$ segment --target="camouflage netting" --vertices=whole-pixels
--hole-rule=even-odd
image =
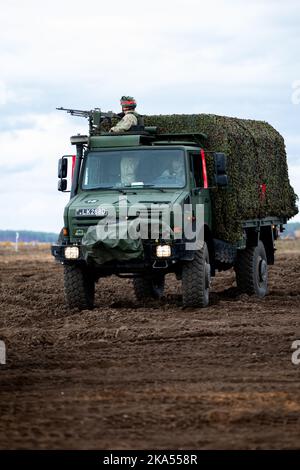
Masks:
[[[212,189],[212,197],[214,220],[214,231],[218,238],[232,242],[237,241],[241,236],[241,221],[254,218],[262,218],[268,216],[274,216],[292,218],[297,212],[296,202],[297,198],[289,182],[285,145],[282,136],[271,126],[265,122],[212,115],[198,114],[194,115],[167,115],[145,116],[145,126],[158,126],[158,133],[179,132],[202,132],[209,136],[203,147],[207,151],[215,151],[224,152],[228,158],[229,188]],[[208,171],[211,186],[215,186],[213,179],[214,166],[211,154],[207,153]],[[266,192],[265,197],[261,187],[266,184]]]

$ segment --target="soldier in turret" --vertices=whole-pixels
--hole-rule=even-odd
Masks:
[[[110,129],[110,132],[125,132],[130,130],[134,126],[143,126],[143,120],[141,116],[135,111],[137,104],[134,98],[130,96],[122,96],[120,102],[122,109],[123,117],[115,126]]]

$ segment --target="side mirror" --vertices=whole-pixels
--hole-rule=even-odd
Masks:
[[[216,152],[214,153],[215,175],[215,179],[217,186],[223,187],[228,186],[229,180],[228,182],[227,169],[227,158],[225,154],[220,152]]]
[[[68,165],[68,161],[67,157],[63,157],[59,159],[58,164],[58,178],[65,178],[67,177]]]
[[[72,176],[70,176],[67,180],[68,172],[68,159],[70,158],[74,159],[76,157],[73,155],[64,155],[63,157],[59,159],[58,164],[58,176],[59,180],[58,185],[58,190],[61,191],[65,191],[69,192],[71,191],[67,191],[68,181],[69,179],[69,184],[71,179],[73,179],[73,163],[72,166]]]
[[[67,189],[67,179],[59,179],[58,184],[58,191],[66,191]]]
[[[227,170],[227,158],[225,154],[220,152],[215,152],[214,155],[215,169],[215,173],[218,174],[226,174]]]
[[[229,182],[228,180],[228,176],[226,175],[216,175],[216,182],[217,186],[221,187],[225,187],[228,186]]]

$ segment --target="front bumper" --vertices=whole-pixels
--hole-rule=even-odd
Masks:
[[[133,270],[138,265],[149,267],[159,268],[160,266],[164,267],[168,267],[175,264],[179,261],[184,260],[184,261],[193,260],[194,252],[190,250],[186,250],[186,243],[183,241],[177,241],[171,244],[171,256],[166,258],[160,258],[156,256],[156,248],[159,243],[151,242],[143,243],[144,254],[143,258],[131,260],[126,262],[118,261],[110,261],[101,265],[97,264],[97,269],[106,268],[110,266],[116,267],[117,266],[132,266]],[[55,244],[51,246],[51,252],[57,261],[63,264],[70,264],[85,263],[96,266],[92,257],[85,258],[82,245],[75,244],[62,244],[64,245]],[[65,256],[65,249],[71,246],[77,246],[79,250],[79,257],[76,259],[67,259]],[[162,240],[161,244],[165,244]]]
[[[82,250],[81,246],[72,244],[67,244],[61,245],[57,244],[53,244],[51,247],[51,253],[55,258],[58,261],[64,263],[75,263],[85,261]],[[76,259],[67,259],[65,256],[65,249],[68,247],[72,247],[76,245],[79,249],[79,257]]]

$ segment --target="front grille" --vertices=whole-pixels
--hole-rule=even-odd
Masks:
[[[170,216],[170,212],[169,208],[158,209],[154,208],[149,208],[147,209],[142,209],[138,211],[140,218],[146,218],[151,219],[149,218],[158,219],[166,218]]]
[[[93,221],[88,223],[84,222],[77,222],[75,228],[78,227],[85,227],[96,226],[98,223],[98,221]]]

